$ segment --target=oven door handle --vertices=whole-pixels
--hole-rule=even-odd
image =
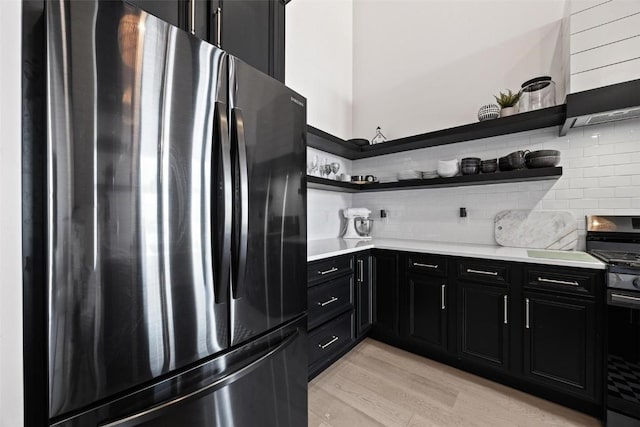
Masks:
[[[608,291],[608,304],[615,306],[635,308],[640,309],[640,297],[638,296],[627,295],[613,291]]]

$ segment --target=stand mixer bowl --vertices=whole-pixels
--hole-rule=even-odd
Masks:
[[[354,219],[355,227],[357,233],[364,237],[370,236],[372,230],[373,224],[373,220],[368,218],[358,217]]]

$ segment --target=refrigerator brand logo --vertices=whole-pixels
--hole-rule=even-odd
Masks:
[[[290,97],[290,100],[296,104],[302,107],[304,107],[304,103],[301,101],[293,97]]]

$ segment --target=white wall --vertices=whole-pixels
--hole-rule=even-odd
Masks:
[[[565,0],[490,0],[461,1],[443,0],[354,0],[353,121],[354,137],[371,138],[379,124],[388,139],[393,139],[475,122],[478,109],[485,104],[495,102],[493,95],[506,88],[517,90],[524,81],[540,75],[551,75],[557,83],[557,96],[560,103],[564,101],[563,55],[568,54],[563,48],[560,34]]]
[[[352,36],[353,14],[353,0],[295,0],[288,4],[286,10],[286,40],[285,73],[286,84],[307,98],[308,124],[344,139],[350,139],[352,134],[352,103],[353,49]]]
[[[21,49],[21,2],[17,0],[3,0],[0,15],[0,52],[2,52],[2,65],[0,69],[0,143],[0,240],[0,412],[0,426],[18,427],[23,425],[22,316],[21,221],[21,77],[20,73]]]
[[[581,235],[579,248],[584,250],[585,215],[596,214],[640,215],[640,118],[609,124],[572,130],[566,137],[558,137],[558,127],[467,142],[360,160],[353,162],[354,173],[378,172],[382,176],[404,169],[432,170],[436,168],[437,160],[475,156],[485,159],[498,157],[520,149],[558,149],[562,154],[563,176],[558,180],[435,189],[411,190],[354,194],[353,204],[369,208],[374,212],[374,237],[379,237],[487,244],[494,244],[493,220],[497,212],[508,209],[544,210],[568,210],[575,216]],[[468,217],[465,221],[458,218],[459,207],[467,207]],[[379,218],[379,209],[386,209],[389,217],[384,221]]]

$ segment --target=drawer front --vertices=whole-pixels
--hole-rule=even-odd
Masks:
[[[308,283],[313,284],[324,281],[327,281],[342,275],[353,273],[354,269],[353,264],[353,256],[349,255],[336,257],[308,263],[307,271],[308,275]]]
[[[458,262],[458,278],[466,280],[502,284],[509,284],[511,281],[511,266],[507,264],[482,260],[466,260]]]
[[[353,341],[353,324],[354,320],[353,315],[353,310],[322,326],[309,334],[309,364],[311,365],[317,362],[331,357]]]
[[[587,270],[583,269],[561,268],[551,266],[541,265],[539,266],[529,266],[526,268],[525,283],[525,288],[543,290],[573,294],[578,294],[588,296],[594,296],[597,288],[597,283],[601,281],[601,286],[604,286],[602,274],[598,271]]]
[[[354,300],[353,295],[354,284],[353,283],[353,276],[349,275],[338,279],[309,288],[308,293],[308,328],[312,329],[335,316],[352,308]]]
[[[427,254],[416,254],[412,253],[407,256],[407,267],[409,271],[425,274],[441,276],[446,276],[447,272],[447,258],[442,256]]]

